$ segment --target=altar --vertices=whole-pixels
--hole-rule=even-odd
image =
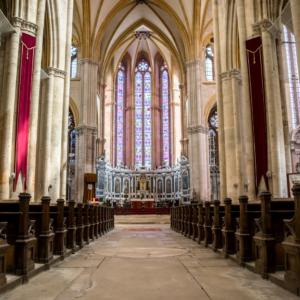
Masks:
[[[97,173],[96,196],[100,201],[108,202],[116,207],[137,208],[145,208],[168,207],[173,203],[177,203],[180,201],[186,202],[190,197],[190,173],[189,164],[187,158],[183,157],[172,167],[161,167],[154,170],[143,168],[130,169],[123,166],[111,166],[109,162],[104,157],[100,157],[97,161]]]
[[[146,209],[150,208],[154,208],[155,207],[155,203],[154,199],[132,199],[131,198],[130,203],[131,208],[136,209],[142,209],[146,208]]]

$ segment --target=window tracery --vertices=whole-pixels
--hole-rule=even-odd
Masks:
[[[151,161],[152,144],[151,113],[152,91],[152,84],[151,69],[147,61],[141,60],[138,64],[136,69],[135,82],[135,149],[135,163],[136,167],[144,166],[150,169],[152,164]]]

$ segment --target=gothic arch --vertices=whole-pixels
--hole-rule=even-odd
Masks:
[[[72,97],[70,97],[69,102],[69,106],[71,111],[72,111],[74,118],[75,126],[77,127],[79,125],[80,121],[80,116],[79,111],[77,107],[76,103]]]
[[[217,104],[216,94],[215,96],[215,94],[211,96],[208,101],[206,105],[205,104],[204,113],[204,117],[207,123],[210,114],[212,110]]]

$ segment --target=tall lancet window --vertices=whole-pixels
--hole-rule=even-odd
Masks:
[[[169,120],[170,113],[169,106],[170,108],[169,101],[169,76],[168,71],[165,66],[161,68],[161,95],[162,117],[162,146],[163,164],[167,166],[171,165],[170,164],[170,118]]]
[[[75,174],[76,154],[76,139],[77,133],[75,127],[75,121],[73,113],[70,109],[69,111],[68,120],[68,162],[67,167],[68,165],[67,172],[67,199],[73,199],[74,193],[73,193]]]
[[[78,48],[77,48],[74,46],[72,46],[71,49],[71,78],[76,78],[77,76],[78,59]]]
[[[115,115],[116,123],[115,121],[116,133],[116,165],[122,165],[124,162],[124,113],[125,91],[125,76],[126,78],[124,66],[120,65],[117,75],[116,82],[116,111]]]
[[[283,43],[285,47],[285,51],[287,66],[287,71],[289,88],[289,92],[291,116],[291,125],[294,130],[300,123],[300,86],[298,70],[297,56],[297,52],[294,34],[285,26],[283,24]]]
[[[151,169],[152,134],[151,125],[152,121],[151,114],[152,92],[152,83],[151,70],[149,65],[147,61],[141,60],[138,64],[136,69],[135,80],[135,163],[136,167],[144,166]]]
[[[219,198],[219,170],[218,147],[218,117],[217,110],[215,107],[211,112],[208,119],[209,131],[208,137],[209,141],[209,163],[210,173],[211,193],[211,200],[218,200]]]
[[[214,79],[214,57],[213,46],[210,44],[206,46],[205,53],[205,70],[206,80],[209,81],[213,81]]]

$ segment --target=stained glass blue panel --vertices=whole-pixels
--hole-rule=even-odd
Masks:
[[[163,145],[163,160],[164,164],[169,165],[170,165],[170,140],[169,119],[169,81],[168,74],[167,70],[163,70],[162,75],[162,123]]]
[[[142,166],[143,162],[143,108],[143,78],[142,73],[138,72],[137,71],[135,78],[135,163],[137,167],[138,167]]]
[[[152,145],[151,141],[152,137],[151,132],[151,84],[151,74],[147,71],[144,76],[144,165],[149,168],[151,168],[151,145]]]
[[[117,76],[117,91],[116,112],[116,149],[117,153],[116,158],[116,164],[119,165],[123,163],[124,143],[124,100],[125,92],[124,94],[125,75],[123,70],[119,70]]]

